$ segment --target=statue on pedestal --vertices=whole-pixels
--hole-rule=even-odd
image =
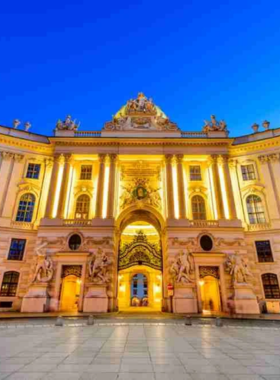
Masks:
[[[194,281],[190,278],[190,276],[193,271],[193,263],[191,259],[191,255],[188,250],[185,249],[180,251],[178,256],[177,257],[173,262],[170,267],[170,273],[174,280],[178,283],[189,283]]]
[[[101,248],[98,248],[96,253],[93,251],[89,261],[88,267],[89,275],[92,281],[93,282],[101,284],[109,282],[109,276],[108,267],[111,263],[108,257],[103,251]]]
[[[227,258],[226,265],[229,273],[232,277],[232,280],[234,284],[248,284],[248,278],[253,276],[248,267],[247,264],[244,259],[237,254],[231,254],[233,255],[228,255],[228,260]]]
[[[34,277],[32,282],[39,282],[46,283],[50,281],[51,281],[54,272],[52,259],[46,254],[43,258],[39,256],[38,258],[38,262],[36,267]]]

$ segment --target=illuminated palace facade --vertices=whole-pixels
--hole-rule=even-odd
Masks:
[[[101,131],[80,131],[76,122],[69,116],[63,121],[58,121],[52,138],[27,131],[31,126],[26,122],[25,130],[20,128],[18,119],[14,121],[14,128],[0,126],[0,311],[15,310],[25,312],[66,311],[102,312],[135,310],[160,310],[179,313],[220,312],[246,314],[257,314],[263,312],[279,312],[280,240],[280,129],[269,129],[269,122],[264,122],[261,131],[256,123],[252,134],[230,139],[225,121],[218,121],[213,114],[201,132],[183,132],[152,101],[140,93],[136,99],[129,100]]]

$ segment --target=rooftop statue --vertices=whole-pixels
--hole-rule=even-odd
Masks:
[[[56,130],[77,130],[79,128],[80,124],[76,124],[76,120],[72,120],[71,116],[69,115],[67,115],[65,121],[58,120],[56,126]]]
[[[203,127],[203,132],[216,131],[226,131],[227,129],[227,125],[225,121],[221,120],[222,121],[217,121],[215,115],[211,115],[211,119],[210,121],[204,120],[205,125]]]
[[[123,130],[150,130],[161,131],[170,130],[175,131],[179,129],[176,124],[170,121],[168,117],[162,112],[158,106],[156,106],[151,98],[148,99],[143,93],[139,93],[136,99],[131,99],[127,101],[126,105],[121,108],[113,117],[112,121],[105,123],[104,130],[110,131],[114,130],[118,131]]]

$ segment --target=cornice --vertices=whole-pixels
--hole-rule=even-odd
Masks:
[[[230,154],[236,155],[249,153],[250,152],[261,152],[267,149],[275,147],[280,147],[280,136],[275,136],[277,137],[271,137],[264,140],[260,140],[252,142],[249,142],[238,145],[231,145],[229,149]]]
[[[186,139],[182,138],[152,139],[123,139],[115,140],[117,139],[99,138],[82,138],[78,137],[80,138],[64,139],[50,138],[51,143],[56,146],[87,147],[106,146],[121,147],[125,146],[134,147],[147,147],[154,146],[171,147],[175,146],[186,147],[229,147],[233,143],[233,139]]]
[[[51,144],[49,145],[42,143],[23,139],[11,136],[0,135],[0,146],[3,147],[15,147],[22,150],[29,150],[33,152],[43,153],[48,155],[53,153],[53,148],[54,148]]]

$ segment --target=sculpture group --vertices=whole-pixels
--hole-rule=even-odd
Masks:
[[[170,274],[175,283],[189,283],[194,282],[191,278],[191,274],[193,273],[194,267],[193,263],[193,259],[189,251],[185,249],[186,250],[181,250],[178,255],[172,263],[170,267]]]
[[[93,250],[88,264],[88,270],[89,276],[92,282],[97,283],[103,284],[109,282],[109,273],[108,268],[111,263],[108,257],[104,251],[100,248],[96,249],[98,250]]]

